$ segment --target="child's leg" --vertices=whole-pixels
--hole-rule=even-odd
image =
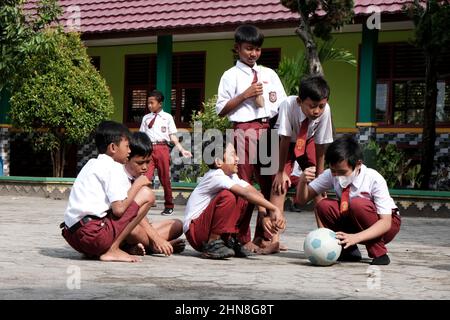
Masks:
[[[143,187],[136,196],[133,203],[129,206],[123,215],[124,218],[131,216],[136,216],[121,230],[122,225],[117,226],[116,230],[118,235],[115,239],[108,251],[100,256],[100,260],[105,261],[113,261],[134,262],[139,261],[136,257],[132,256],[120,249],[120,244],[129,236],[132,231],[146,215],[151,204],[155,201],[153,192],[148,187]],[[113,220],[113,227],[116,227]]]
[[[152,154],[150,163],[149,163],[147,171],[145,174],[147,178],[151,181],[153,180],[153,178],[155,167],[155,160],[153,154]]]
[[[315,206],[315,212],[325,228],[328,228],[334,231],[349,231],[349,226],[348,217],[346,217],[340,213],[339,205],[338,201],[333,199],[325,198],[318,202]]]
[[[239,212],[239,217],[236,224],[237,228],[237,240],[243,244],[247,244],[251,241],[250,222],[252,217],[255,205],[249,202],[245,199],[237,196],[237,201],[235,209]]]
[[[349,210],[349,216],[355,227],[357,232],[367,229],[379,220],[379,218],[374,203],[368,199],[358,198],[352,198]],[[385,255],[387,252],[386,244],[392,240],[399,231],[401,222],[400,221],[400,216],[393,212],[392,217],[392,222],[390,230],[382,236],[362,243],[367,246],[366,247],[370,258],[376,258]]]
[[[154,223],[150,223],[147,217],[144,217],[138,225],[126,239],[127,243],[132,244],[142,243],[147,253],[163,253],[154,246],[155,236],[161,237],[164,241],[168,241],[172,247],[174,253],[178,253],[184,251],[185,243],[183,239],[176,239],[182,235],[182,224],[181,220],[175,219],[166,220]]]
[[[276,243],[280,241],[280,234],[278,233],[273,235],[271,239],[266,235],[263,229],[261,222],[261,217],[258,216],[257,224],[255,230],[254,242],[259,243],[265,242],[269,241],[273,243]],[[270,202],[277,206],[281,213],[284,213],[284,205],[287,193],[288,186],[286,185],[286,189],[284,193],[277,194],[271,189],[270,196]],[[284,172],[289,176],[292,171],[293,163],[294,159],[288,159],[286,163],[284,168]],[[288,248],[284,245],[279,245],[276,247],[282,250],[287,250]],[[271,177],[271,186],[273,181]],[[280,251],[277,248],[276,252]]]
[[[181,220],[177,219],[170,219],[168,220],[153,222],[151,224],[164,239],[168,241],[173,240],[179,237],[183,234],[183,225]]]
[[[174,206],[172,194],[171,184],[170,177],[170,156],[169,147],[166,145],[155,145],[155,150],[158,154],[158,161],[156,162],[156,166],[158,170],[158,174],[162,187],[163,185],[165,202],[164,204],[165,208],[173,208]]]
[[[219,239],[224,234],[228,234],[237,233],[236,224],[239,218],[239,213],[236,209],[237,200],[235,195],[230,190],[222,190],[205,209],[199,217],[191,221],[186,237],[191,246],[196,250],[201,252],[204,244],[216,239]]]
[[[183,224],[181,220],[177,219],[171,219],[167,220],[150,223],[156,230],[165,240],[169,241],[173,248],[173,253],[179,253],[185,250],[185,240],[179,238],[183,233]]]

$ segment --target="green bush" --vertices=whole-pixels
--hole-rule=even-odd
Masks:
[[[13,125],[29,133],[36,149],[50,151],[52,155],[54,176],[63,176],[66,145],[73,143],[82,144],[95,128],[97,124],[111,115],[114,107],[110,93],[105,81],[92,65],[78,34],[74,33],[66,33],[54,28],[41,31],[45,45],[37,46],[34,51],[26,56],[18,71],[20,75],[14,85],[14,90],[11,100],[11,110],[10,114]]]
[[[418,186],[421,180],[420,171],[420,164],[412,165],[412,160],[406,158],[404,153],[398,149],[396,145],[392,144],[386,144],[383,148],[375,140],[370,140],[368,144],[366,144],[363,151],[366,158],[368,154],[373,159],[367,159],[366,163],[370,163],[368,165],[378,171],[385,179],[389,188],[395,188],[410,187],[414,188]]]
[[[216,111],[216,107],[217,95],[215,95],[202,104],[202,109],[198,111],[193,110],[191,126],[194,127],[194,122],[200,121],[202,124],[202,128],[203,132],[209,129],[217,129],[224,133],[226,129],[232,128],[232,124],[228,119],[228,117],[219,117]]]
[[[199,111],[194,111],[192,115],[192,119],[191,126],[194,127],[194,122],[201,122],[202,126],[202,133],[209,129],[217,129],[223,133],[225,133],[227,129],[232,129],[232,123],[228,119],[228,117],[219,117],[216,111],[216,107],[217,95],[214,95],[202,104],[202,109]],[[203,176],[209,169],[209,168],[203,161],[199,168],[199,176]]]

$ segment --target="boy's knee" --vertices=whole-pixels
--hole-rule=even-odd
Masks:
[[[228,202],[229,201],[236,202],[236,195],[232,192],[229,190],[222,190],[222,191],[218,193],[217,197],[219,197],[220,201]]]
[[[331,202],[336,200],[328,199],[323,199],[316,203],[315,205],[315,209],[318,215],[322,215],[329,211],[332,204],[333,203]]]
[[[152,190],[148,187],[145,186],[140,189],[135,198],[135,202],[140,206],[141,206],[148,203],[153,204],[155,201],[155,196]]]
[[[359,197],[355,197],[351,199],[349,210],[349,213],[355,215],[359,215],[357,214],[368,212],[372,212],[372,211],[376,213],[376,208],[374,204],[371,200]]]

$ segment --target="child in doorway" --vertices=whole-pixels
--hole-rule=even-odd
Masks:
[[[152,180],[155,168],[158,170],[159,179],[164,190],[164,209],[160,214],[167,216],[172,215],[174,206],[170,178],[170,149],[167,143],[172,142],[184,157],[192,157],[191,152],[184,149],[180,143],[176,135],[177,131],[172,115],[162,110],[162,106],[164,99],[163,94],[157,90],[153,90],[148,95],[148,106],[150,113],[143,117],[139,131],[146,133],[152,142],[153,147],[152,158],[146,176]]]
[[[298,186],[297,199],[302,205],[317,195],[332,188],[334,189],[339,200],[325,198],[316,204],[315,209],[319,227],[325,227],[337,231],[336,236],[344,247],[339,260],[344,261],[361,261],[361,254],[357,247],[358,243],[365,244],[369,257],[373,258],[371,265],[386,265],[391,262],[385,245],[391,241],[400,230],[401,220],[398,209],[390,195],[385,179],[376,171],[366,167],[363,163],[362,152],[357,142],[350,136],[345,136],[333,142],[327,149],[325,159],[330,168],[326,170],[316,178],[315,167],[307,167],[300,177]]]

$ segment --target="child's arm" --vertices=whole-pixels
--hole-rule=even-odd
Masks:
[[[279,167],[273,182],[272,187],[273,192],[278,195],[280,194],[284,194],[291,185],[291,181],[288,175],[285,173],[284,168],[286,161],[287,156],[289,149],[290,141],[291,137],[281,135],[279,153]],[[287,183],[287,188],[285,187]]]
[[[345,244],[344,249],[345,249],[355,244],[361,243],[369,240],[377,238],[388,232],[391,227],[392,218],[391,214],[378,214],[380,219],[367,229],[355,234],[348,234],[341,231],[336,232],[336,238],[340,240],[340,244]]]
[[[314,189],[311,188],[308,184],[316,178],[316,168],[314,167],[307,167],[302,173],[299,178],[299,180],[297,188],[296,197],[295,201],[301,205],[304,205],[317,195],[317,194]]]
[[[117,201],[112,202],[111,207],[113,214],[117,217],[121,217],[126,210],[130,205],[136,196],[138,192],[141,188],[142,186],[149,185],[150,183],[149,179],[145,176],[142,175],[137,178],[131,186],[127,194],[127,198],[123,200]]]
[[[318,176],[324,171],[325,163],[325,158],[326,144],[315,144],[316,154],[316,176]],[[321,200],[326,197],[326,192],[325,192],[316,196],[314,200],[316,204],[317,203]]]
[[[262,95],[263,93],[263,87],[262,83],[253,83],[253,84],[240,94],[232,98],[226,103],[224,107],[219,114],[220,117],[223,117],[227,115],[234,110],[243,102],[247,99],[256,96]]]
[[[191,152],[184,149],[179,141],[177,136],[174,134],[170,134],[170,139],[173,144],[174,142],[175,147],[181,152],[184,157],[188,158],[192,157],[192,156]]]
[[[315,144],[316,154],[316,176],[318,176],[324,171],[325,163],[325,158],[326,144]]]
[[[230,191],[242,197],[251,203],[255,204],[261,207],[263,207],[270,211],[270,217],[273,222],[271,225],[271,230],[265,229],[271,234],[285,228],[286,222],[285,218],[278,208],[270,202],[265,199],[261,193],[256,190],[253,186],[249,185],[247,187],[243,187],[237,184],[236,184],[231,187]],[[265,228],[269,228],[266,224]]]

